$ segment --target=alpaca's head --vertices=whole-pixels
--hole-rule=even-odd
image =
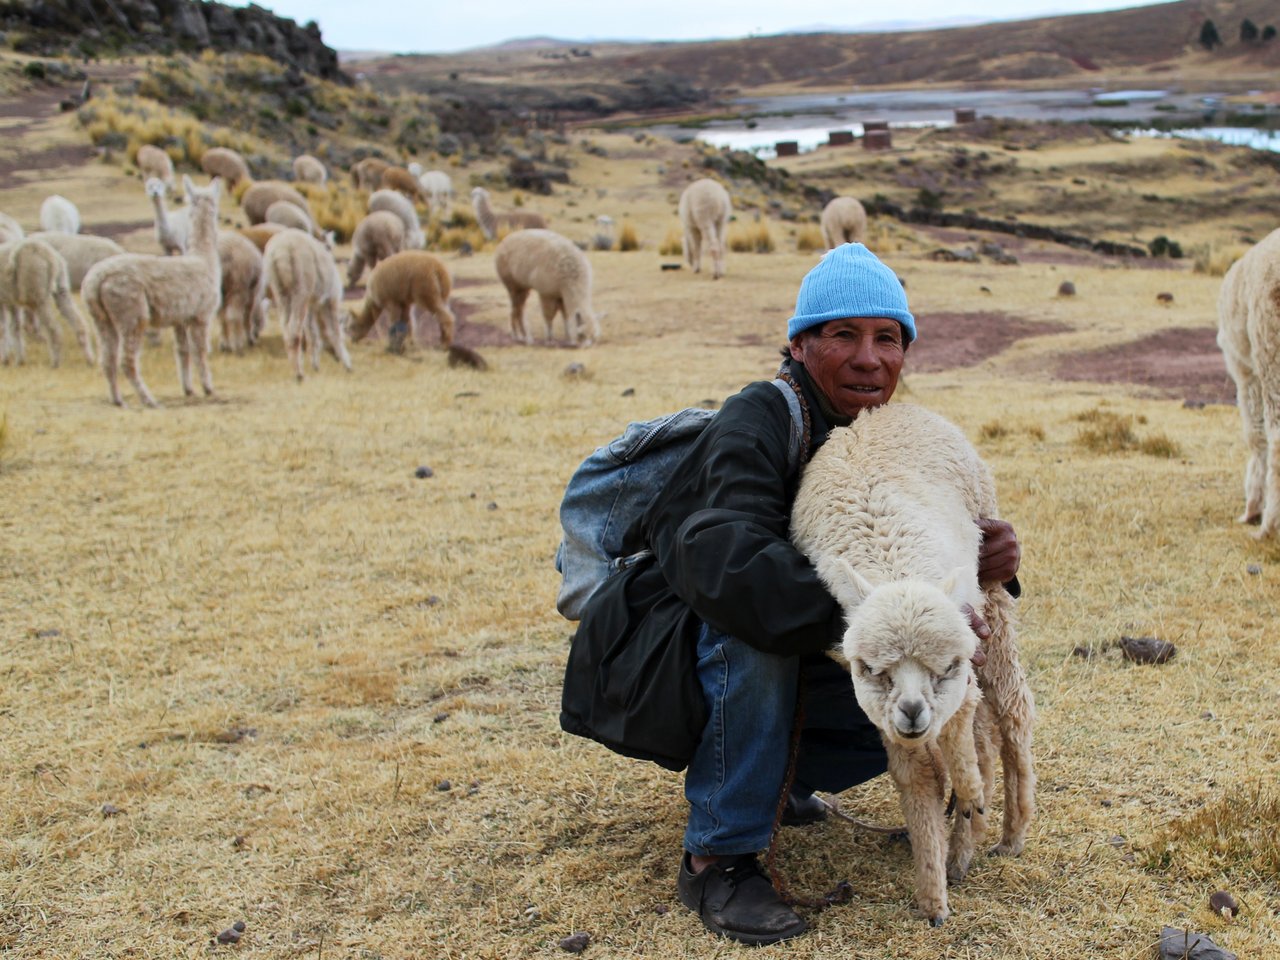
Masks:
[[[148,197],[156,197],[163,196],[167,191],[167,186],[160,178],[150,177],[145,182],[144,188],[145,192]]]
[[[409,163],[407,169],[410,174],[416,178],[420,178],[425,171],[421,164],[420,164],[415,161]]]
[[[887,738],[903,743],[935,737],[963,704],[974,678],[971,662],[977,642],[961,604],[971,602],[972,572],[957,570],[939,585],[913,579],[873,585],[841,559],[819,564],[819,571],[845,609],[847,628],[841,647],[842,657],[848,662],[857,700],[868,717]]]

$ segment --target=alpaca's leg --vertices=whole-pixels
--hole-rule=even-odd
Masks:
[[[887,747],[889,772],[898,790],[912,849],[916,875],[916,901],[920,910],[933,926],[941,926],[948,915],[945,866],[946,842],[941,759],[937,754],[936,745],[930,744],[909,750],[895,743]]]
[[[62,291],[54,295],[54,300],[59,311],[71,327],[76,338],[89,365],[93,365],[96,360],[91,332],[76,308],[68,291]]]
[[[710,252],[713,259],[713,279],[719,279],[724,276],[725,270],[724,266],[725,250],[725,224],[717,223],[711,227],[709,239]]]
[[[553,337],[554,321],[556,314],[562,310],[562,302],[558,296],[539,293],[539,304],[544,319],[545,331],[545,343],[551,344]]]
[[[966,875],[974,855],[975,839],[971,828],[973,815],[984,815],[986,802],[975,740],[974,715],[978,701],[976,681],[971,681],[973,693],[940,732],[939,743],[956,799],[955,817],[950,848],[947,857],[947,878],[952,883],[957,883]]]
[[[456,332],[457,322],[454,314],[446,301],[441,301],[437,310],[431,310],[427,305],[420,305],[425,310],[430,310],[436,318],[440,328],[441,343],[443,348],[447,349],[452,346]]]
[[[352,362],[345,343],[344,333],[340,317],[338,304],[330,302],[323,306],[321,316],[324,324],[323,329],[328,339],[330,348],[335,357],[349,373],[352,369]]]
[[[192,341],[188,324],[178,324],[173,327],[173,339],[176,365],[180,382],[184,395],[189,397],[194,394],[191,382],[190,371],[190,365]]]
[[[1238,404],[1248,455],[1244,479],[1245,509],[1238,522],[1256,525],[1262,520],[1268,444],[1265,425],[1263,391],[1261,381],[1249,370],[1242,369],[1228,358],[1227,365],[1236,383]]]
[[[123,332],[122,364],[126,375],[144,405],[157,408],[159,405],[141,378],[139,363],[145,331],[144,321],[139,321],[132,327]]]
[[[307,326],[307,343],[309,350],[312,368],[314,372],[319,372],[319,361],[323,345],[321,339],[319,331],[319,323],[317,319],[315,307],[308,311]]]
[[[1262,405],[1266,446],[1263,482],[1263,505],[1260,528],[1254,535],[1260,539],[1274,536],[1280,532],[1280,382],[1263,385]],[[1269,371],[1280,376],[1280,364]]]
[[[530,289],[515,286],[508,284],[507,288],[511,302],[511,324],[513,337],[518,341],[527,344],[533,343],[526,329],[523,316]]]
[[[409,303],[397,303],[391,307],[394,318],[388,334],[388,352],[399,355],[405,352],[411,320],[411,308]]]
[[[1017,656],[1015,624],[1016,614],[1014,601],[1001,586],[986,589],[983,615],[992,633],[984,644],[988,660],[979,671],[983,694],[990,705],[1000,732],[1000,748],[1004,781],[1004,802],[1002,838],[990,852],[995,855],[1018,854],[1023,849],[1034,812],[1035,777],[1032,750],[1032,735],[1035,711],[1033,696]]]
[[[701,259],[703,238],[700,229],[692,224],[685,228],[684,239],[686,261],[695,273],[701,272]]]
[[[51,304],[47,299],[32,310],[38,325],[44,333],[49,349],[51,367],[55,368],[60,365],[61,357],[61,338]]]
[[[107,322],[99,322],[98,324],[102,355],[102,368],[108,382],[110,401],[117,406],[124,406],[118,383],[118,373],[120,362],[121,339],[114,325]]]
[[[298,296],[286,303],[284,320],[286,348],[298,382],[302,382],[304,378],[304,353],[306,330],[308,320],[306,305]]]
[[[211,372],[208,361],[209,345],[209,337],[208,333],[213,317],[211,313],[201,320],[191,324],[187,328],[191,343],[191,350],[194,354],[197,369],[205,396],[213,396],[214,388]]]
[[[17,309],[13,307],[0,307],[0,321],[2,325],[0,332],[0,363],[7,366],[17,361],[17,341],[19,334],[17,327],[18,323]]]

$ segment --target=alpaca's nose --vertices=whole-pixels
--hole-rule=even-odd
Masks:
[[[906,728],[914,731],[921,726],[920,720],[926,705],[922,699],[907,699],[899,701],[898,709],[906,723]]]

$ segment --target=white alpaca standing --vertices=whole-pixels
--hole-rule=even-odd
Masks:
[[[1001,584],[977,584],[980,533],[975,518],[997,516],[991,474],[959,430],[939,416],[914,405],[895,404],[863,412],[849,427],[835,429],[805,469],[792,512],[792,537],[844,608],[847,628],[838,657],[849,663],[857,702],[880,731],[888,753],[889,771],[899,793],[913,850],[918,907],[935,926],[948,916],[946,885],[964,877],[984,828],[986,808],[994,790],[994,758],[998,741],[1005,779],[1004,829],[995,853],[1021,852],[1035,804],[1030,735],[1035,707],[1016,653],[1012,600]],[[987,661],[976,674],[970,662],[977,642],[961,606],[980,608],[993,633],[986,643]],[[959,803],[949,853],[945,830],[945,770]]]
[[[70,285],[73,292],[79,292],[86,274],[93,265],[110,257],[125,253],[124,248],[110,238],[87,234],[67,234],[41,231],[31,234],[31,238],[40,239],[56,250],[66,263]]]
[[[732,209],[729,193],[720,183],[707,177],[690,183],[680,197],[678,211],[683,230],[684,256],[694,272],[700,272],[704,244],[712,260],[714,280],[724,276],[725,242],[727,225]]]
[[[408,165],[408,171],[418,179],[429,200],[431,213],[442,220],[447,217],[455,195],[451,178],[447,172],[440,170],[425,171],[421,165],[415,162]]]
[[[42,230],[74,234],[79,232],[81,221],[79,212],[74,203],[59,195],[51,195],[44,200],[40,208],[39,221]]]
[[[61,357],[61,341],[54,312],[55,306],[71,326],[89,364],[94,362],[93,346],[86,325],[72,299],[66,263],[52,247],[38,238],[27,238],[0,245],[0,309],[4,322],[3,339],[0,343],[0,360],[6,364],[14,360],[20,364],[25,362],[25,348],[19,312],[25,309],[35,319],[37,327],[44,331],[49,348],[51,367],[58,367]]]
[[[166,255],[185,255],[190,240],[191,226],[191,212],[189,207],[170,212],[165,201],[166,188],[163,182],[155,177],[145,181],[145,191],[152,203],[154,211],[156,239]]]
[[[1238,521],[1261,524],[1254,535],[1260,539],[1273,537],[1280,533],[1280,230],[1276,230],[1259,242],[1228,270],[1219,293],[1217,341],[1235,385],[1248,455],[1244,480],[1245,508]]]
[[[863,205],[855,198],[842,196],[833,198],[825,207],[821,215],[821,230],[828,250],[849,242],[864,242],[867,228],[867,217]]]
[[[82,287],[82,297],[96,323],[103,347],[103,367],[113,404],[124,406],[117,382],[120,363],[143,404],[153,407],[158,405],[140,376],[139,361],[144,333],[150,327],[173,326],[178,373],[185,396],[193,395],[190,367],[193,352],[204,392],[210,396],[214,389],[207,357],[210,325],[218,309],[221,295],[221,264],[217,248],[217,209],[221,182],[215,178],[208,188],[196,188],[186,175],[182,180],[191,214],[190,253],[175,257],[126,254],[106,259],[89,270]]]
[[[145,181],[154,178],[160,180],[164,185],[166,192],[174,190],[174,170],[171,158],[165,150],[150,144],[143,144],[138,150],[135,159],[140,173]]]
[[[417,212],[412,202],[400,192],[389,189],[378,189],[371,194],[368,204],[368,212],[388,211],[397,215],[405,225],[405,247],[409,249],[421,249],[425,244],[425,238]]]
[[[343,285],[334,259],[321,243],[303,231],[290,229],[279,234],[268,243],[263,265],[265,282],[269,287],[274,304],[281,311],[286,347],[298,381],[304,380],[304,354],[309,347],[313,369],[318,371],[321,339],[348,372],[353,367],[344,340],[344,329],[339,313],[343,300]]]
[[[522,317],[530,290],[537,291],[545,323],[547,341],[551,341],[554,319],[557,313],[563,314],[569,343],[580,346],[588,346],[600,336],[599,324],[591,305],[592,274],[590,264],[584,253],[565,237],[546,229],[525,229],[510,234],[499,243],[494,256],[495,268],[510,296],[512,332],[516,339],[526,343],[533,342]]]
[[[327,181],[328,171],[322,161],[315,157],[307,154],[303,154],[294,158],[292,164],[295,180],[316,184],[323,184]]]
[[[531,211],[515,211],[497,212],[493,209],[489,192],[481,187],[475,187],[471,195],[473,209],[479,226],[487,240],[494,240],[501,230],[517,231],[523,229],[545,229],[548,223],[541,214]]]
[[[263,255],[251,240],[236,231],[218,231],[217,243],[221,272],[221,306],[219,312],[221,326],[220,349],[240,354],[262,327],[260,292],[263,280]]]
[[[381,210],[372,212],[358,224],[352,238],[352,258],[349,265],[347,279],[348,285],[356,285],[366,268],[373,269],[383,260],[405,249],[405,226],[401,218],[391,211]]]

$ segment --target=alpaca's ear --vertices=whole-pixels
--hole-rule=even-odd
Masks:
[[[189,203],[190,202],[194,191],[194,186],[189,175],[185,174],[183,176],[183,185],[184,193]]]
[[[958,566],[948,573],[939,585],[939,589],[957,604],[967,603],[970,599],[965,593],[962,586],[965,582],[969,569],[963,566]]]
[[[874,590],[874,586],[844,559],[839,557],[820,557],[816,564],[817,573],[844,609],[848,610],[856,608]]]

